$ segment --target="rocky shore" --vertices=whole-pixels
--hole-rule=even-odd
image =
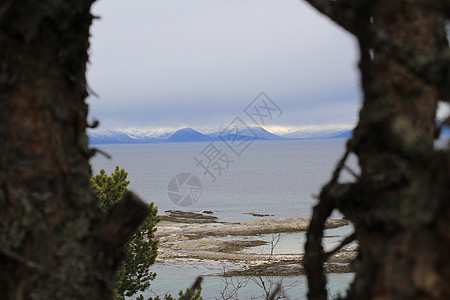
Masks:
[[[269,244],[268,240],[260,239],[261,235],[274,234],[272,235],[306,231],[310,220],[309,218],[282,219],[274,218],[235,223],[218,222],[216,217],[206,214],[174,211],[163,217],[156,232],[156,236],[160,241],[157,260],[161,261],[176,260],[220,261],[246,265],[241,269],[227,272],[221,275],[230,276],[248,276],[252,275],[271,276],[285,276],[304,275],[302,263],[303,255],[299,249],[298,253],[262,253],[244,251],[255,247]],[[336,253],[325,266],[326,273],[344,273],[353,271],[352,262],[356,256],[357,250],[357,245],[349,245]],[[347,220],[341,219],[329,219],[326,224],[327,229],[345,226],[349,224]]]

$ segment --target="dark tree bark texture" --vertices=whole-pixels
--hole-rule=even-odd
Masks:
[[[445,29],[450,13],[448,0],[380,0],[376,1],[360,0],[306,0],[311,4],[354,35],[359,40],[361,81],[364,97],[359,122],[352,137],[347,144],[347,151],[337,167],[330,182],[322,189],[309,231],[304,264],[308,275],[309,299],[326,299],[325,278],[323,274],[323,264],[327,256],[321,245],[323,222],[336,208],[354,223],[355,237],[359,244],[359,256],[355,263],[356,277],[345,299],[450,299],[450,160],[449,150],[434,150],[434,138],[440,134],[436,121],[436,109],[438,101],[449,101],[450,73],[450,53]],[[339,176],[345,165],[347,157],[352,152],[358,156],[361,172],[353,183],[339,183]]]
[[[92,19],[90,8],[93,0],[64,1],[60,0],[1,0],[0,8],[0,299],[107,299],[111,294],[114,282],[114,273],[120,262],[121,256],[120,248],[147,214],[147,207],[131,194],[106,216],[99,208],[91,193],[89,179],[91,175],[89,159],[94,153],[89,148],[85,131],[87,114],[85,70],[88,58],[89,30]]]

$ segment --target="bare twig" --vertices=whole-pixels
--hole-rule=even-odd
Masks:
[[[354,172],[351,168],[346,165],[344,165],[343,168],[349,172],[354,178],[358,180],[359,178],[359,176],[355,173],[357,172]]]
[[[222,274],[223,276],[222,281],[224,284],[221,291],[221,299],[223,300],[238,299],[238,292],[248,284],[249,278],[241,279],[236,279],[232,277],[226,276],[225,275],[229,270],[226,264],[224,262],[222,265]]]
[[[104,151],[100,149],[96,148],[91,149],[95,152],[93,153],[98,153],[102,155],[108,159],[112,159],[112,156]]]
[[[275,288],[271,294],[270,293],[269,300],[273,300],[277,299],[275,297],[280,293],[281,289],[281,284],[277,284]]]
[[[88,123],[87,124],[87,128],[89,128],[93,129],[98,127],[100,123],[98,120],[93,120],[92,124]]]
[[[325,252],[324,258],[325,256],[325,260],[327,260],[336,253],[344,247],[354,241],[355,241],[356,237],[356,235],[357,234],[353,233],[352,234],[346,237],[337,247],[330,251],[326,253]]]
[[[270,243],[271,247],[270,252],[270,259],[272,259],[274,252],[275,249],[279,242],[280,242],[283,235],[282,233],[276,233],[278,234],[273,234],[271,237]]]

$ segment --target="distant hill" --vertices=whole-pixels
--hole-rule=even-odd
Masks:
[[[213,138],[209,136],[203,134],[191,128],[184,128],[177,131],[168,137],[165,141],[166,142],[196,142],[209,141],[213,140]]]

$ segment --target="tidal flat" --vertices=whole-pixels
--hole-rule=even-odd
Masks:
[[[304,234],[308,227],[311,218],[302,217],[286,219],[276,218],[263,218],[251,221],[230,223],[218,221],[211,212],[206,213],[199,213],[176,211],[167,211],[168,215],[163,217],[157,228],[156,236],[160,242],[157,261],[164,262],[179,260],[185,260],[203,262],[213,261],[232,264],[239,267],[224,271],[215,275],[230,276],[293,276],[304,275],[304,270],[302,265],[303,253]],[[357,253],[357,244],[350,244],[342,249],[332,256],[325,266],[326,273],[348,273],[353,272],[352,263]],[[326,223],[326,227],[324,248],[328,251],[334,248],[352,229],[348,221],[344,219],[329,219]]]

